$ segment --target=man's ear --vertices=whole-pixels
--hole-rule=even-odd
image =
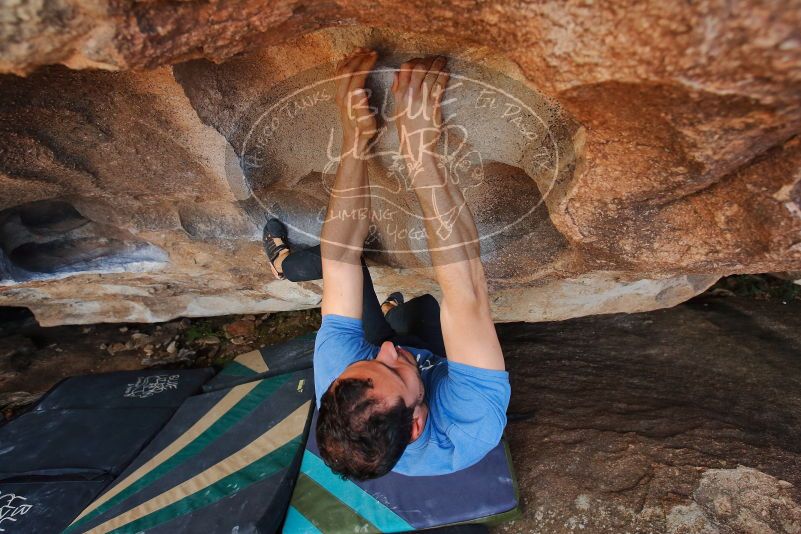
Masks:
[[[421,404],[414,408],[410,442],[410,443],[416,440],[422,433],[425,425],[424,411]]]

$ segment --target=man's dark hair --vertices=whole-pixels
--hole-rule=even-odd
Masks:
[[[400,458],[411,438],[413,409],[406,406],[402,398],[389,408],[380,400],[369,396],[374,384],[371,379],[353,379],[336,380],[322,396],[316,431],[317,442],[322,458],[331,469],[345,478],[365,480],[382,476],[391,470]]]

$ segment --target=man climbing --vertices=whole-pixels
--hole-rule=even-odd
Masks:
[[[276,275],[294,280],[323,279],[322,324],[316,339],[314,358],[315,383],[319,412],[316,434],[321,456],[333,471],[358,481],[382,476],[391,470],[408,475],[436,475],[457,471],[476,463],[498,444],[505,426],[510,389],[502,352],[492,321],[476,226],[461,192],[438,163],[435,151],[441,130],[441,104],[448,77],[443,56],[414,59],[401,65],[392,85],[400,147],[423,217],[435,274],[443,294],[441,310],[433,296],[425,295],[404,303],[402,295],[394,292],[380,307],[367,268],[361,256],[369,228],[370,192],[366,168],[369,142],[376,132],[376,122],[364,90],[366,77],[378,58],[376,52],[358,48],[337,66],[336,97],[343,129],[342,156],[333,185],[319,248],[289,253],[286,228],[274,218],[265,227],[265,247]]]

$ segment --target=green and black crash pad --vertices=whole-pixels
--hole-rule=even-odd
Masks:
[[[80,473],[86,473],[118,475],[171,417],[175,410],[163,408],[137,409],[62,410],[34,411],[21,415],[0,430],[0,480],[12,477],[62,476]]]
[[[297,337],[285,342],[265,347],[242,354],[229,363],[211,380],[204,387],[205,392],[248,382],[256,379],[279,375],[312,367],[314,347],[316,334],[315,332]]]
[[[302,455],[313,406],[314,391],[312,370],[307,369],[204,393],[187,399],[163,429],[110,487],[77,517],[65,533],[89,533],[274,532],[279,528],[287,507]]]
[[[23,481],[26,477],[81,475],[86,474],[94,476],[119,474],[171,417],[175,411],[187,397],[199,391],[203,384],[213,373],[209,368],[177,371],[145,371],[119,372],[70,378],[58,384],[31,410],[0,426],[0,480],[11,478]]]
[[[513,518],[518,515],[518,494],[510,457],[505,443],[501,443],[479,462],[471,467],[448,475],[411,477],[392,472],[382,477],[362,482],[345,480],[328,468],[322,460],[312,431],[309,438],[283,529],[284,534],[310,533],[403,532],[468,522],[494,523]],[[312,427],[317,423],[315,414]]]
[[[164,425],[186,398],[199,391],[202,385],[214,373],[210,368],[197,370],[120,372],[69,378],[59,383],[33,408],[0,427],[0,531],[41,533],[60,532],[121,472]]]

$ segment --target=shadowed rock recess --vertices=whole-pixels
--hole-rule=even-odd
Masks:
[[[500,325],[499,332],[511,377],[512,393],[507,431],[525,510],[524,517],[497,529],[505,533],[551,533],[555,532],[705,534],[799,533],[801,529],[801,338],[801,304],[703,296],[674,308],[647,313],[588,317],[553,323]]]
[[[317,306],[320,299],[320,283],[293,284],[272,279],[258,239],[265,215],[286,219],[294,244],[312,244],[317,235],[338,153],[338,126],[331,96],[333,63],[355,46],[375,47],[383,57],[368,84],[383,127],[368,167],[373,185],[373,231],[367,246],[379,294],[400,288],[411,295],[436,290],[423,247],[419,214],[397,160],[397,141],[386,91],[393,68],[407,58],[435,52],[449,57],[453,74],[445,114],[449,126],[440,146],[451,176],[458,180],[478,223],[497,321],[553,320],[590,314],[655,309],[685,301],[725,274],[801,270],[801,39],[801,3],[709,2],[675,5],[653,2],[439,3],[435,6],[389,0],[365,2],[123,2],[62,0],[3,5],[0,23],[0,81],[0,305],[29,306],[43,324],[165,320],[173,317],[262,312]]]

